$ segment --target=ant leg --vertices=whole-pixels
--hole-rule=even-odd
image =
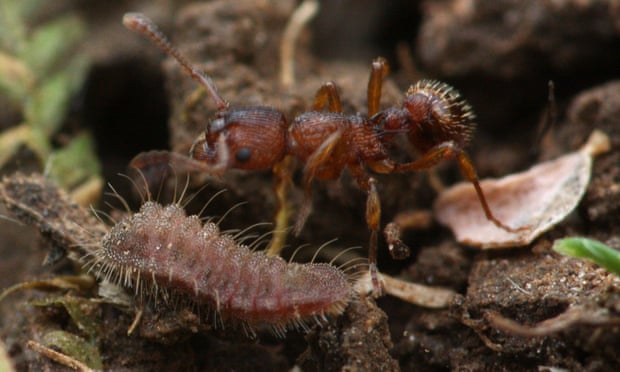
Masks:
[[[324,111],[326,106],[329,112],[335,112],[339,113],[342,112],[342,106],[337,88],[334,82],[330,81],[329,82],[325,82],[317,92],[313,104],[312,111]]]
[[[399,213],[395,216],[392,222],[388,223],[384,229],[385,238],[392,258],[399,260],[406,259],[410,254],[410,248],[402,242],[401,237],[402,230],[411,229],[421,230],[429,228],[433,222],[433,217],[430,211],[422,210],[413,210]]]
[[[306,160],[306,164],[304,168],[304,179],[303,183],[304,187],[304,198],[298,214],[296,223],[294,229],[294,234],[298,236],[304,225],[307,218],[311,212],[312,208],[311,192],[312,190],[312,181],[320,167],[325,164],[334,151],[342,136],[342,131],[338,130],[329,136],[313,154]],[[340,169],[336,169],[339,173]]]
[[[376,187],[376,181],[373,177],[368,180],[368,187],[369,185],[366,209],[366,221],[371,233],[369,244],[369,269],[373,286],[373,296],[378,297],[382,295],[382,289],[378,277],[377,259],[378,251],[378,234],[381,212],[380,201]]]
[[[410,254],[410,249],[407,245],[403,243],[401,239],[402,233],[402,227],[398,222],[393,221],[393,222],[388,223],[384,229],[384,235],[386,242],[388,245],[388,249],[393,259],[398,260],[402,260],[408,258]]]
[[[271,241],[267,250],[267,255],[272,256],[279,255],[283,248],[286,240],[288,220],[290,215],[290,209],[287,200],[288,187],[291,182],[291,175],[293,168],[294,162],[292,157],[286,156],[284,160],[274,166],[273,171],[275,178],[274,186],[277,204],[277,209],[275,217],[275,224]]]
[[[294,230],[295,235],[299,234],[307,218],[311,212],[312,207],[311,194],[311,183],[319,167],[325,164],[327,160],[333,152],[342,135],[342,131],[337,131],[329,136],[313,154],[306,160],[306,164],[304,170],[304,199],[300,208]],[[322,84],[315,96],[312,108],[313,111],[324,111],[326,107],[329,112],[342,113],[342,106],[339,94],[336,86],[333,81],[329,81]]]
[[[394,172],[401,172],[425,170],[431,169],[441,161],[445,159],[451,159],[456,157],[456,153],[462,152],[452,141],[448,141],[435,146],[425,153],[420,158],[410,162],[401,164],[396,164],[394,167]]]
[[[129,163],[129,167],[134,168],[142,172],[149,181],[157,182],[167,176],[167,172],[171,168],[176,171],[182,173],[192,173],[194,172],[207,173],[215,175],[221,175],[225,169],[218,166],[210,166],[204,163],[177,153],[166,151],[160,151],[154,150],[140,153],[133,158]]]
[[[378,297],[382,295],[383,289],[380,282],[377,265],[378,247],[378,234],[381,216],[381,210],[380,199],[378,194],[376,185],[377,181],[373,178],[368,176],[364,169],[360,166],[349,166],[352,175],[356,178],[357,182],[361,189],[367,191],[366,215],[365,216],[367,225],[370,231],[369,250],[369,273],[372,285],[372,293],[374,297]]]
[[[382,87],[383,80],[390,70],[386,60],[382,57],[378,57],[372,62],[370,78],[368,83],[367,94],[368,117],[374,116],[379,110]]]
[[[529,229],[527,226],[516,228],[511,227],[504,224],[493,214],[487,202],[481,187],[474,167],[467,154],[452,141],[448,141],[440,144],[432,148],[428,151],[419,159],[408,163],[395,165],[395,172],[402,172],[416,170],[426,170],[431,168],[444,159],[451,159],[456,158],[460,170],[464,178],[474,186],[479,200],[487,218],[490,221],[498,227],[509,232],[514,232]]]
[[[504,224],[494,216],[487,202],[482,189],[479,183],[475,169],[471,161],[466,153],[460,150],[457,154],[457,161],[463,177],[473,184],[487,219],[493,222],[498,227],[509,232],[516,232],[531,229],[527,226],[523,226],[516,228],[511,227]]]
[[[149,151],[140,153],[133,158],[129,164],[129,168],[135,170],[140,178],[139,180],[144,182],[145,191],[149,194],[159,188],[170,175],[171,171],[182,173],[186,173],[203,172],[204,164],[177,153],[166,151]],[[134,179],[133,174],[130,178]]]
[[[228,149],[225,138],[222,134],[218,140],[218,147],[223,150],[219,152],[215,163],[211,165],[177,153],[166,151],[151,151],[139,153],[129,162],[129,167],[136,169],[142,173],[147,181],[147,187],[151,188],[155,184],[159,183],[163,179],[167,177],[169,169],[173,169],[175,172],[186,173],[200,172],[220,176],[228,167],[229,158]]]

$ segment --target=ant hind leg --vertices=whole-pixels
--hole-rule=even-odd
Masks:
[[[367,191],[366,214],[366,222],[370,232],[368,260],[369,264],[369,273],[372,285],[372,295],[377,298],[383,294],[383,288],[379,278],[377,263],[378,249],[378,234],[381,216],[381,210],[380,199],[376,188],[377,181],[373,178],[368,176],[363,167],[359,166],[349,166],[350,173],[355,177],[360,188]]]
[[[500,228],[509,232],[515,232],[529,229],[531,227],[525,226],[514,228],[506,225],[499,220],[492,212],[481,187],[474,167],[468,155],[461,148],[451,141],[447,141],[435,146],[425,153],[420,159],[407,163],[395,165],[394,171],[399,172],[423,170],[428,170],[444,159],[456,159],[460,171],[464,178],[474,186],[476,192],[487,219]]]
[[[477,176],[474,166],[466,153],[460,150],[456,155],[459,168],[464,178],[468,180],[474,187],[487,219],[500,228],[509,232],[515,232],[529,230],[530,226],[523,226],[516,228],[508,226],[501,222],[492,212],[487,202]]]
[[[373,289],[373,296],[378,297],[382,295],[383,290],[378,277],[377,259],[378,253],[378,234],[381,212],[380,201],[376,187],[376,181],[373,177],[368,180],[368,193],[366,209],[366,218],[367,224],[371,232],[369,243],[369,268]]]

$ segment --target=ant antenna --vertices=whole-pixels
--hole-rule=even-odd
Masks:
[[[206,88],[209,94],[213,100],[218,110],[220,111],[228,108],[229,103],[220,96],[214,83],[210,77],[197,70],[168,40],[165,35],[161,32],[153,21],[141,13],[126,13],[123,17],[123,25],[130,30],[138,33],[149,39],[167,54],[175,58],[178,62],[190,75],[193,79]]]

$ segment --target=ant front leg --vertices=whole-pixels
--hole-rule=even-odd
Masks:
[[[312,181],[321,167],[325,165],[339,143],[342,136],[342,130],[338,130],[332,133],[306,161],[304,169],[304,182],[303,180],[304,198],[298,214],[297,219],[294,229],[294,234],[299,235],[312,209],[312,200],[311,196],[312,188]],[[323,178],[330,179],[337,178],[341,171],[340,167],[334,167],[328,170],[324,169],[322,171]]]
[[[343,135],[343,128],[334,130],[305,160],[304,175],[304,198],[298,214],[294,229],[294,234],[299,235],[304,224],[312,209],[312,201],[311,197],[312,181],[317,173],[321,173],[321,178],[326,179],[336,179],[340,174],[342,169],[342,165],[338,165],[326,166],[328,160],[333,154]],[[312,112],[309,113],[313,119],[318,119],[322,116],[321,112],[327,108],[328,112],[339,114],[342,112],[342,105],[336,85],[330,81],[324,83],[317,92],[312,107]],[[300,124],[300,127],[306,129],[310,128],[314,125],[310,123],[308,127]],[[301,129],[301,137],[304,137],[304,129]]]
[[[277,207],[275,218],[275,224],[271,241],[267,250],[267,255],[273,256],[278,255],[284,247],[288,227],[287,227],[290,214],[290,207],[287,202],[287,198],[288,188],[291,183],[291,176],[294,164],[294,159],[290,156],[286,156],[282,161],[273,167],[273,173],[275,178],[274,183],[274,188],[276,197]]]
[[[225,141],[225,137],[223,135],[218,138],[218,145],[221,150],[218,154],[215,164],[208,164],[180,154],[168,151],[151,151],[139,153],[129,162],[129,167],[134,169],[140,172],[149,190],[153,189],[153,185],[157,184],[167,177],[169,169],[179,173],[206,173],[217,176],[221,175],[229,168],[229,154],[228,147]]]
[[[456,158],[460,170],[464,178],[471,183],[474,187],[487,219],[500,228],[509,232],[515,232],[524,230],[530,228],[526,226],[515,228],[506,225],[499,220],[492,212],[487,202],[480,184],[474,167],[468,155],[458,146],[453,141],[448,141],[440,144],[432,148],[424,154],[421,158],[409,163],[395,165],[395,171],[400,172],[420,170],[428,170],[444,159],[451,159]]]

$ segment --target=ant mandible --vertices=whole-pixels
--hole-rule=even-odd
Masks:
[[[442,160],[455,158],[464,177],[473,184],[487,218],[500,228],[509,231],[520,230],[505,225],[495,217],[488,206],[472,163],[463,149],[468,143],[475,126],[472,109],[451,86],[436,81],[422,80],[408,90],[401,106],[379,111],[382,83],[389,70],[384,58],[373,60],[368,87],[367,115],[344,115],[338,92],[333,82],[324,83],[317,92],[311,111],[298,115],[289,126],[283,113],[271,107],[257,106],[230,108],[228,102],[220,96],[213,81],[194,67],[174,48],[151,20],[139,13],[127,13],[122,20],[126,27],[147,37],[178,62],[196,81],[206,89],[218,111],[204,133],[195,140],[188,157],[166,151],[155,151],[139,154],[130,164],[139,169],[163,165],[190,172],[204,172],[219,175],[229,169],[258,170],[271,169],[280,181],[276,183],[279,206],[274,233],[285,230],[286,220],[278,217],[286,216],[283,192],[289,171],[285,163],[289,157],[297,158],[304,166],[303,190],[305,196],[294,228],[295,234],[299,233],[311,211],[311,187],[313,179],[330,180],[339,178],[344,169],[348,169],[361,189],[367,192],[366,221],[371,233],[369,244],[369,267],[375,295],[382,293],[377,273],[377,245],[381,211],[376,182],[366,169],[382,174],[430,169]],[[395,135],[405,131],[410,142],[422,154],[418,160],[399,164],[390,159],[388,151]],[[273,239],[267,253],[278,254],[283,245],[283,237]],[[391,250],[395,245],[404,247],[397,236],[385,233]]]

